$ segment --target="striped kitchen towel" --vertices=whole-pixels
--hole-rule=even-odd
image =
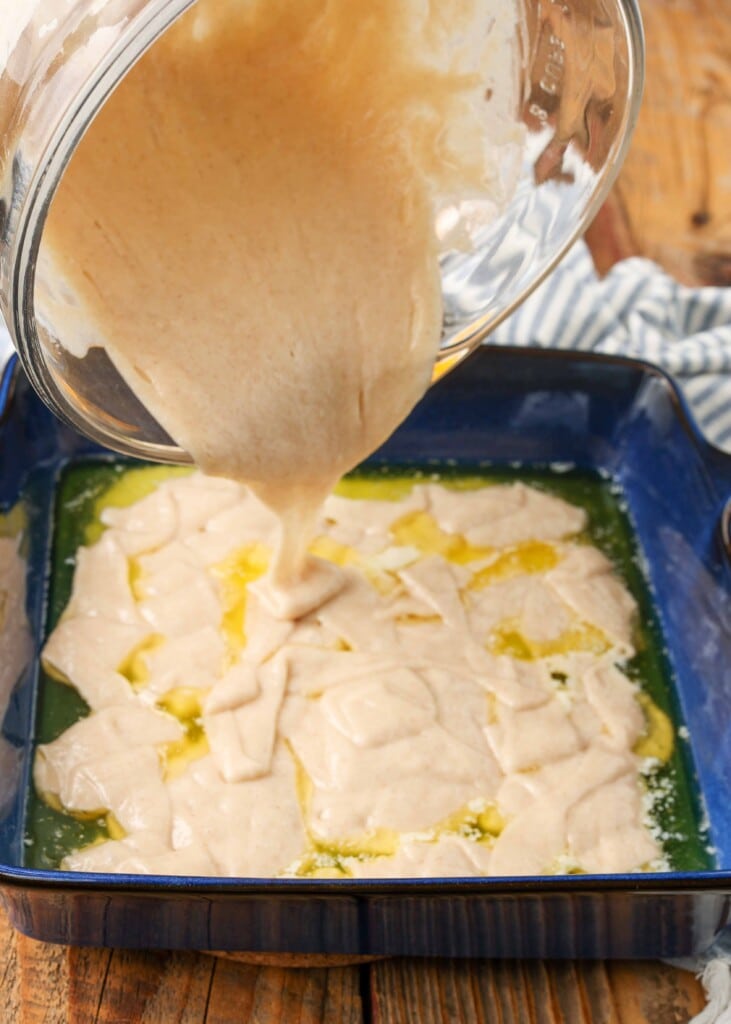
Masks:
[[[586,243],[579,241],[542,285],[488,338],[488,344],[571,348],[634,356],[660,365],[680,383],[697,422],[710,442],[731,452],[731,288],[690,288],[680,285],[655,264],[645,259],[631,258],[618,263],[603,280],[598,278]],[[11,349],[10,339],[0,315],[0,370]]]
[[[699,426],[712,443],[731,452],[731,289],[714,287],[690,288],[678,284],[657,265],[643,258],[626,259],[615,266],[603,280],[598,278],[587,246],[580,240],[543,284],[490,337],[487,343],[503,345],[537,345],[629,355],[652,362],[669,372],[680,384]]]
[[[688,1024],[731,1024],[731,956],[721,958],[711,959],[705,966],[700,974],[708,1000],[708,1006]]]
[[[710,952],[708,956],[694,960],[681,960],[671,961],[673,966],[693,972],[701,980],[707,999],[707,1005],[702,1011],[686,1023],[689,1024],[731,1024],[731,952],[719,948]]]

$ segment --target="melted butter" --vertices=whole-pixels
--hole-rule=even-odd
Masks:
[[[437,475],[433,479],[438,481],[442,487],[448,490],[458,492],[473,491],[495,486],[492,482],[483,476],[466,474],[462,475],[461,472],[458,476],[442,479]]]
[[[317,557],[324,559],[342,567],[350,565],[358,565],[362,562],[359,553],[353,548],[343,544],[327,536],[323,535],[314,540],[309,549],[310,553]]]
[[[145,574],[138,558],[134,557],[128,557],[128,579],[131,593],[136,601],[144,600],[147,595],[144,584],[144,580]]]
[[[547,867],[546,874],[553,875],[580,875],[588,873],[579,867],[569,858],[567,852],[558,857]]]
[[[348,477],[341,479],[333,490],[337,496],[353,500],[372,500],[397,502],[406,498],[410,495],[416,482],[415,477],[389,477],[381,479],[377,479],[367,477]]]
[[[166,781],[177,778],[183,774],[190,764],[204,757],[211,751],[205,732],[201,723],[196,721],[185,722],[185,736],[180,740],[163,745],[160,751],[162,761],[163,779]]]
[[[157,703],[158,708],[171,714],[184,724],[188,721],[200,718],[202,711],[202,704],[204,693],[199,689],[191,687],[177,687],[164,694]]]
[[[286,746],[294,764],[295,774],[295,792],[301,815],[305,828],[309,831],[308,826],[312,799],[314,788],[312,781],[301,760],[290,743],[286,740]]]
[[[402,517],[392,524],[390,532],[395,542],[401,546],[415,548],[425,555],[439,555],[451,562],[462,565],[490,555],[494,550],[488,547],[479,547],[472,545],[461,535],[449,533],[441,528],[430,514],[418,511]]]
[[[363,861],[392,856],[397,852],[400,842],[400,833],[389,829],[378,829],[361,836],[344,838],[336,841],[317,839],[309,832],[308,850],[295,866],[292,873],[299,877],[350,877],[352,873],[344,861],[351,859]]]
[[[112,812],[108,812],[105,817],[106,827],[109,839],[114,840],[121,840],[126,837],[127,833],[116,817]]]
[[[326,879],[352,877],[352,873],[338,856],[319,853],[309,853],[299,860],[288,873],[298,877]]]
[[[358,860],[370,860],[375,858],[393,856],[399,847],[400,839],[399,833],[389,829],[381,828],[356,837],[347,837],[336,840],[324,840],[314,837],[309,833],[311,850],[306,854],[305,859],[313,858],[317,861],[322,859],[329,860],[337,864],[346,858],[354,858]]]
[[[652,758],[663,764],[670,760],[674,747],[674,729],[671,719],[652,699],[649,695],[643,692],[638,692],[637,699],[645,716],[646,726],[645,734],[635,743],[634,752],[642,758]]]
[[[105,814],[101,814],[99,820],[100,834],[83,848],[87,849],[101,845],[110,840],[115,841],[120,841],[126,838],[127,832],[112,812],[108,812]],[[84,820],[82,816],[77,812],[70,811],[64,807],[61,808],[64,813],[79,820]]]
[[[160,647],[165,641],[165,637],[159,634],[152,634],[132,649],[117,669],[118,673],[128,680],[133,689],[138,690],[146,686],[149,680],[149,669],[145,655]]]
[[[163,777],[166,781],[181,776],[191,763],[206,756],[211,750],[201,721],[203,692],[189,687],[180,687],[169,691],[156,703],[159,708],[171,714],[179,720],[185,731],[185,735],[179,740],[163,745],[160,749],[163,773]]]
[[[440,361],[435,368],[433,375],[433,380],[437,381],[448,372],[459,364],[466,355],[463,353],[459,353],[448,357]]]
[[[412,613],[404,615],[398,616],[395,621],[400,625],[412,625],[417,626],[432,623],[438,623],[442,621],[439,615],[419,615]]]
[[[246,645],[245,620],[248,585],[264,575],[269,565],[270,553],[266,546],[258,542],[242,547],[214,566],[211,571],[219,583],[223,610],[221,628],[225,638],[231,663],[236,660]]]
[[[500,834],[504,828],[506,823],[496,806],[490,803],[486,803],[481,807],[477,807],[473,804],[460,808],[437,825],[434,831],[434,838],[449,834],[455,834],[475,842],[490,842]]]
[[[549,571],[558,564],[559,554],[553,545],[537,541],[529,541],[518,545],[500,554],[488,565],[474,574],[469,585],[470,589],[483,589],[495,582],[526,574],[537,574]]]
[[[488,642],[488,648],[493,654],[510,656],[522,660],[531,661],[551,656],[582,652],[593,653],[599,655],[607,652],[611,645],[605,634],[595,626],[587,623],[579,623],[566,630],[557,638],[547,641],[537,641],[525,636],[509,621],[495,628]]]

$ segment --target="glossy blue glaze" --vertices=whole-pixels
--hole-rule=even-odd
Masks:
[[[32,871],[21,867],[24,806],[29,780],[36,666],[32,663],[14,691],[2,734],[18,750],[18,774],[0,785],[0,880],[12,920],[22,931],[44,940],[113,946],[461,956],[620,957],[687,956],[705,950],[731,921],[731,568],[719,534],[720,513],[731,494],[731,458],[705,444],[675,388],[663,374],[640,362],[572,353],[483,349],[429,392],[416,411],[371,461],[378,463],[439,462],[543,465],[559,462],[604,472],[620,486],[635,531],[666,643],[668,657],[716,853],[717,870],[703,873],[593,877],[399,881],[249,880],[90,875]],[[20,379],[0,431],[0,507],[23,501],[29,520],[28,612],[36,644],[40,644],[55,481],[65,460],[100,450],[54,420]],[[0,404],[11,389],[0,388]]]

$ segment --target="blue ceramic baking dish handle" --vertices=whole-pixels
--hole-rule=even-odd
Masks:
[[[727,554],[731,559],[731,498],[729,498],[724,507],[721,519],[721,535],[723,544]]]
[[[702,454],[703,461],[712,479],[721,502],[721,509],[719,525],[721,539],[727,557],[731,561],[731,454],[706,443],[705,450]]]

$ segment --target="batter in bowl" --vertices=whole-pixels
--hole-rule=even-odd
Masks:
[[[271,602],[283,616],[298,615],[340,584],[332,573],[304,557],[318,509],[338,479],[387,438],[429,385],[439,344],[442,316],[436,223],[443,204],[486,195],[498,206],[506,200],[520,132],[517,126],[516,6],[496,0],[449,0],[434,6],[411,0],[199,0],[136,66],[99,113],[71,161],[49,212],[39,276],[60,281],[88,322],[83,335],[55,327],[65,346],[82,356],[90,344],[102,345],[130,387],[204,472],[247,482],[280,518],[280,540],[272,574]]]

